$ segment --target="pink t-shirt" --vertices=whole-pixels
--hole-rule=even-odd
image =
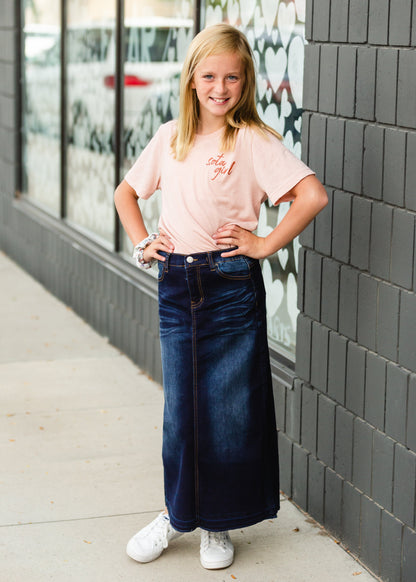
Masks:
[[[125,177],[128,183],[142,200],[148,198],[159,188],[162,194],[162,208],[159,225],[171,238],[175,248],[175,253],[184,254],[215,250],[219,249],[212,237],[219,227],[229,224],[236,224],[250,231],[257,229],[261,203],[268,197],[273,204],[294,199],[288,192],[301,180],[314,172],[295,156],[273,135],[263,136],[253,129],[247,128],[239,130],[234,151],[220,153],[221,130],[208,135],[197,135],[193,147],[184,161],[179,162],[172,156],[170,144],[176,125],[176,121],[170,121],[160,127]]]

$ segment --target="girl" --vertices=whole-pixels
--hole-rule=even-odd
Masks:
[[[204,29],[192,41],[182,70],[180,91],[179,119],[162,125],[115,192],[115,202],[121,221],[135,247],[134,255],[139,266],[147,269],[152,261],[158,260],[160,332],[165,401],[163,435],[163,458],[166,509],[128,542],[127,555],[142,563],[156,559],[175,537],[199,527],[202,533],[200,555],[201,565],[209,569],[225,568],[233,562],[234,550],[227,530],[248,526],[276,515],[279,508],[278,452],[266,325],[264,289],[259,260],[276,252],[297,236],[327,203],[327,194],[313,172],[283,146],[277,133],[261,121],[255,108],[255,73],[251,49],[244,35],[230,25],[220,24]],[[265,238],[255,235],[261,203],[268,197],[275,204],[293,199],[290,209],[279,225]],[[148,199],[158,188],[163,192],[159,232],[148,236],[136,198]]]

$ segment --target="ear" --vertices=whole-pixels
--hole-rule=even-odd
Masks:
[[[195,89],[196,87],[194,79],[194,77],[192,77],[190,84],[191,89]]]

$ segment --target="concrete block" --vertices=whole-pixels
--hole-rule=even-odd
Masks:
[[[412,0],[391,0],[390,5],[389,39],[389,45],[405,46],[410,44],[411,32]]]
[[[319,395],[318,400],[318,435],[317,446],[318,444],[317,454],[318,458],[331,468],[334,466],[334,453],[335,421],[335,403],[330,399],[323,395]]]
[[[321,46],[320,57],[320,69],[321,73],[319,76],[319,111],[330,114],[335,113],[336,94],[337,72],[338,50],[337,45],[325,44]]]
[[[345,134],[344,164],[343,177],[343,188],[350,192],[361,194],[362,186],[363,143],[364,133],[364,124],[356,121],[346,121]]]
[[[309,156],[309,166],[315,171],[318,178],[321,182],[324,182],[325,160],[326,127],[326,117],[318,114],[312,114],[309,127],[309,143],[314,145],[310,147]]]
[[[403,531],[403,535],[402,554],[403,558],[402,571],[402,575],[401,582],[414,582],[414,575],[416,571],[416,532],[404,526]]]
[[[361,499],[361,548],[360,557],[367,566],[375,573],[379,573],[379,557],[381,541],[381,508],[365,495]]]
[[[309,161],[309,125],[311,114],[307,111],[304,110],[302,114],[301,137],[301,160],[308,165]],[[305,94],[304,97],[303,107],[306,108],[305,103]]]
[[[401,367],[389,362],[387,366],[386,399],[386,417],[385,432],[398,442],[406,444],[406,425],[405,421],[407,409],[408,395],[408,387],[409,373]]]
[[[350,251],[351,213],[352,199],[352,195],[339,191],[335,191],[333,201],[333,218],[332,241],[332,256],[336,259],[342,262],[349,263]]]
[[[416,12],[414,9],[413,11],[413,15],[411,27],[412,33],[411,44],[412,46],[416,46]]]
[[[306,509],[307,505],[307,496],[308,474],[308,459],[309,455],[305,449],[295,443],[293,445],[293,474],[292,497],[295,502],[303,508]]]
[[[293,446],[292,442],[282,431],[278,431],[279,462],[280,472],[280,485],[281,489],[288,497],[292,497],[292,468]]]
[[[416,374],[412,374],[409,379],[408,394],[407,418],[406,431],[406,445],[414,452],[416,452],[416,416],[414,412],[416,409]]]
[[[404,187],[405,171],[406,149],[406,132],[399,130],[387,128],[385,132],[384,161],[383,168],[383,200],[394,205],[403,206],[404,202]]]
[[[308,503],[307,508],[309,514],[320,523],[323,523],[324,519],[324,494],[325,488],[324,484],[325,478],[325,465],[321,462],[317,460],[314,456],[310,455],[309,458],[308,485]]]
[[[356,73],[356,68],[357,52],[355,47],[346,45],[340,45],[338,52],[338,66],[337,71],[338,75],[337,80],[337,94],[336,113],[343,117],[354,117],[355,109],[355,95]]]
[[[287,389],[281,382],[277,381],[273,377],[273,385],[274,405],[276,418],[276,422],[278,430],[285,431],[286,403],[286,393]]]
[[[378,288],[377,322],[376,343],[378,353],[383,356],[397,362],[398,346],[399,301],[400,297],[400,293],[398,289],[386,283],[380,282]]]
[[[304,384],[302,386],[302,404],[301,427],[301,441],[302,447],[316,456],[317,448],[317,430],[318,408],[318,394],[316,390],[313,390]]]
[[[287,390],[286,401],[286,427],[285,432],[292,440],[299,443],[300,441],[301,415],[302,384],[297,378],[294,383],[293,390]]]
[[[305,23],[305,37],[308,41],[312,40],[313,32],[312,30],[313,26],[313,19],[314,3],[309,1],[310,2],[306,2]]]
[[[353,436],[353,431],[354,415],[341,407],[336,407],[335,432],[335,471],[347,481],[351,481],[352,477]]]
[[[416,370],[416,352],[415,348],[416,344],[416,327],[414,323],[414,315],[416,312],[416,294],[403,291],[401,292],[400,311],[399,344],[399,363],[410,370]]]
[[[317,252],[329,256],[331,255],[332,233],[332,220],[333,198],[333,193],[332,189],[327,188],[328,202],[327,206],[319,213],[315,219],[315,228],[314,247]]]
[[[300,314],[297,320],[297,331],[296,354],[296,374],[303,380],[309,382],[310,378],[311,352],[311,328],[312,322],[310,318]]]
[[[389,8],[390,0],[370,0],[369,9],[369,21],[368,42],[372,44],[387,45],[388,43]]]
[[[322,265],[322,282],[321,305],[321,322],[325,325],[334,330],[337,330],[338,326],[338,307],[339,285],[339,280],[340,264],[337,262],[329,258],[323,258]]]
[[[313,251],[308,251],[305,256],[305,290],[304,305],[305,313],[314,319],[319,321],[320,319],[321,278],[322,268],[322,257]]]
[[[370,272],[375,275],[385,280],[389,280],[390,274],[390,252],[391,248],[392,218],[393,212],[391,207],[381,204],[373,204],[371,226],[370,259]]]
[[[345,400],[346,367],[347,349],[347,339],[335,332],[330,332],[329,337],[328,377],[328,395],[341,404],[344,404]]]
[[[327,467],[325,473],[325,487],[324,510],[324,524],[327,530],[336,537],[340,537],[342,530],[341,524],[342,522],[342,497],[343,481],[334,471]]]
[[[368,270],[369,266],[369,258],[371,223],[372,203],[364,198],[357,197],[353,197],[352,202],[351,235],[351,243],[350,248],[351,260],[351,264],[361,270]]]
[[[325,182],[327,186],[342,187],[343,179],[343,158],[344,130],[345,124],[342,119],[334,118],[328,118],[327,125],[327,138],[326,151],[325,174]]]
[[[362,273],[359,275],[358,298],[357,335],[358,343],[372,350],[375,350],[376,340],[376,322],[377,300],[377,281],[373,278]]]
[[[369,0],[350,0],[349,17],[349,34],[348,39],[350,43],[366,43],[368,34],[368,12]]]
[[[307,110],[318,111],[319,80],[319,74],[318,74],[320,63],[320,45],[312,44],[305,45],[304,75],[303,79],[304,85],[303,108]]]
[[[317,322],[312,322],[312,345],[311,368],[311,384],[316,388],[322,392],[327,392],[328,362],[329,329]]]
[[[403,525],[388,512],[382,510],[381,521],[381,541],[380,564],[380,573],[384,580],[400,580],[401,564],[402,531]]]
[[[372,476],[372,498],[382,507],[390,511],[392,510],[393,488],[393,472],[394,450],[394,441],[379,431],[375,429],[373,436]]]
[[[342,520],[343,525],[342,540],[347,550],[357,555],[358,555],[360,546],[360,530],[361,508],[361,494],[354,486],[347,482],[344,482],[343,493]]]
[[[409,132],[407,136],[406,168],[405,189],[405,207],[416,212],[416,164],[413,162],[416,158],[416,132]],[[414,12],[416,15],[416,10]]]
[[[332,0],[331,4],[330,23],[330,38],[331,42],[346,42],[348,37],[348,20],[349,4],[343,0]]]
[[[398,51],[390,48],[379,48],[377,55],[376,94],[376,103],[375,116],[377,121],[381,123],[387,123],[394,124],[396,116],[397,88],[398,60]]]
[[[367,361],[365,391],[365,399],[364,418],[370,423],[381,430],[384,430],[385,418],[386,373],[386,360],[371,352],[367,353]]]
[[[338,329],[340,333],[352,340],[356,340],[358,293],[358,279],[359,271],[350,267],[343,265],[340,272],[340,284],[339,307],[339,314]]]
[[[300,247],[298,253],[298,263],[297,286],[297,307],[299,311],[304,311],[304,272],[305,260],[304,262],[306,250],[302,247]]]
[[[364,417],[364,395],[367,351],[362,347],[349,341],[347,349],[347,361],[346,384],[346,404],[347,408],[359,416]]]
[[[314,220],[300,233],[299,237],[299,241],[302,246],[310,248],[314,248],[315,225],[315,220]]]
[[[397,106],[397,124],[406,127],[416,128],[416,60],[414,50],[409,49],[407,50],[400,50],[399,59],[398,89]]]
[[[312,36],[313,40],[318,41],[329,41],[330,11],[330,0],[315,0],[313,3],[313,23]]]
[[[372,453],[373,429],[368,423],[358,418],[355,418],[354,425],[353,459],[353,484],[364,493],[370,495],[371,491],[371,477]]]
[[[374,106],[375,98],[376,66],[376,49],[369,46],[358,47],[357,52],[357,70],[356,93],[356,117],[360,119],[374,120],[375,114],[375,110]]]
[[[413,215],[406,211],[398,209],[393,210],[392,237],[391,260],[391,280],[398,285],[412,290],[413,278],[414,245],[415,223],[415,219]]]
[[[394,463],[393,505],[393,514],[408,526],[414,528],[415,498],[416,466],[416,454],[400,444],[396,444],[395,448]]]

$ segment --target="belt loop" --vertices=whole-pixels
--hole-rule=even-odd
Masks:
[[[164,272],[167,273],[169,269],[169,263],[171,255],[171,253],[166,253],[164,265]]]
[[[213,253],[211,252],[207,252],[208,260],[211,271],[213,269],[215,269],[215,262],[213,257]]]

